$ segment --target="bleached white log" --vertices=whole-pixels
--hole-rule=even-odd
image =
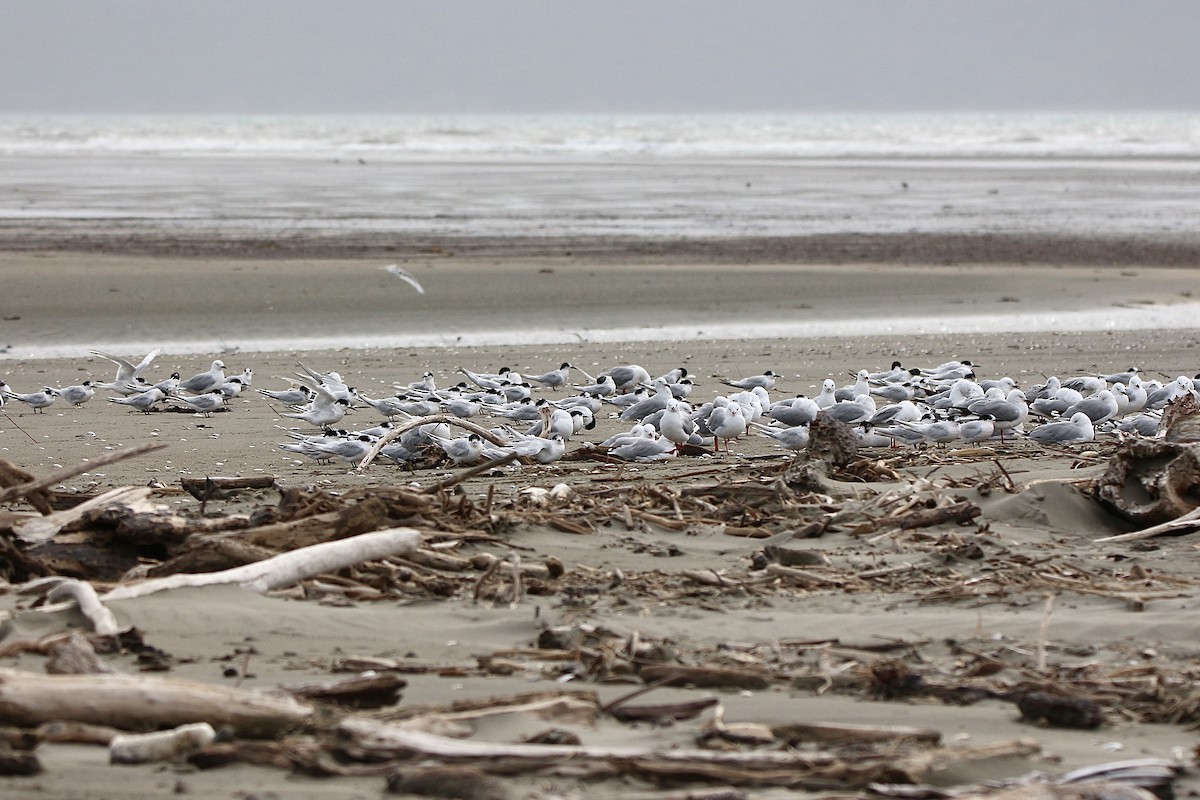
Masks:
[[[188,755],[212,743],[216,737],[215,729],[205,721],[180,726],[171,730],[140,734],[124,734],[114,737],[109,744],[109,759],[112,764],[141,764],[172,760]]]
[[[115,587],[100,598],[105,601],[131,599],[167,590],[215,585],[237,585],[252,591],[261,592],[284,587],[325,572],[335,571],[362,562],[409,554],[419,546],[422,537],[417,530],[409,528],[392,528],[314,545],[280,554],[258,562],[212,573],[178,574]]]
[[[312,707],[286,695],[277,695],[250,689],[221,686],[160,676],[111,674],[49,675],[4,669],[0,673],[0,723],[31,728],[53,721],[79,722],[133,731],[145,731],[206,721],[214,727],[229,726],[239,735],[250,737],[276,736],[307,720],[314,712]]]

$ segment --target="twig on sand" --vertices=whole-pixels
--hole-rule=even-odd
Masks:
[[[156,451],[168,446],[164,443],[150,443],[110,453],[77,465],[57,471],[40,479],[8,488],[0,492],[0,502],[6,502],[49,487],[87,471],[112,463]]]

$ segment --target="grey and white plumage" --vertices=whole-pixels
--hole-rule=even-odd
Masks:
[[[225,382],[224,369],[225,365],[222,360],[216,359],[212,363],[208,371],[196,374],[180,382],[177,389],[197,394],[209,392]]]
[[[763,373],[736,380],[721,379],[721,383],[737,388],[747,390],[751,389],[757,386],[769,391],[775,387],[778,376],[771,370],[767,370]]]
[[[1069,421],[1052,422],[1040,425],[1028,433],[1029,437],[1042,444],[1055,445],[1067,444],[1077,442],[1091,441],[1095,438],[1095,434],[1093,422],[1085,412],[1080,411],[1074,413]]]
[[[55,390],[58,396],[65,402],[72,406],[80,406],[92,399],[95,393],[95,389],[91,380],[85,380],[81,384],[64,387],[59,388]]]
[[[419,294],[423,295],[425,291],[423,287],[416,277],[410,272],[404,269],[397,264],[392,264],[381,268],[385,271],[409,285]]]
[[[88,351],[93,355],[111,361],[117,365],[117,371],[113,384],[124,384],[138,381],[144,371],[161,352],[161,348],[155,348],[142,358],[136,365],[124,358],[93,350]]]
[[[259,394],[289,406],[299,406],[307,404],[312,399],[312,391],[306,386],[301,385],[283,390],[275,390],[255,389]]]
[[[618,366],[600,373],[597,377],[597,381],[604,376],[610,377],[617,391],[626,392],[634,390],[639,386],[651,384],[651,377],[648,371],[639,365],[632,364]]]
[[[876,401],[868,394],[857,395],[854,400],[846,401],[840,401],[829,407],[822,410],[822,414],[849,425],[853,425],[868,421],[878,412]]]
[[[454,438],[446,438],[434,435],[429,436],[428,439],[438,446],[452,462],[458,465],[472,464],[482,460],[484,451],[484,441],[478,434],[472,433],[468,435]]]
[[[147,412],[156,404],[164,400],[167,395],[159,388],[153,387],[145,391],[128,396],[108,398],[108,402],[127,406],[142,412]]]
[[[216,410],[224,407],[224,396],[220,389],[216,388],[204,393],[193,396],[185,396],[177,395],[167,399],[171,402],[185,405],[197,413],[209,416]]]
[[[780,428],[764,425],[754,422],[751,426],[754,433],[773,439],[786,449],[793,450],[800,450],[807,447],[810,439],[809,428],[805,425]]]
[[[1091,395],[1087,395],[1079,402],[1069,407],[1063,412],[1063,416],[1070,418],[1079,413],[1084,413],[1094,425],[1116,417],[1119,412],[1119,406],[1112,390],[1102,389]]]
[[[308,406],[298,412],[280,414],[284,417],[301,420],[318,427],[324,427],[334,425],[342,419],[350,405],[348,399],[333,396],[322,384],[309,385],[314,394]]]
[[[774,403],[764,412],[764,416],[790,427],[809,424],[820,410],[816,402],[810,398],[800,396],[790,400],[778,401]]]
[[[609,397],[617,394],[617,387],[611,375],[607,375],[601,374],[593,383],[585,385],[575,385],[573,388],[580,393],[600,397]]]
[[[662,437],[651,437],[629,440],[609,449],[608,454],[623,461],[638,462],[649,462],[665,460],[676,457],[676,444]]]
[[[970,402],[966,407],[968,412],[979,417],[985,417],[993,421],[995,431],[1003,438],[1005,431],[1011,430],[1023,424],[1029,418],[1029,408],[1024,391],[1013,388],[1002,398],[984,398]]]
[[[1143,413],[1128,417],[1117,423],[1118,430],[1127,433],[1133,433],[1146,437],[1153,437],[1157,435],[1161,420],[1161,415],[1153,413]]]
[[[526,376],[525,380],[534,382],[539,384],[546,388],[559,388],[567,384],[572,366],[569,362],[563,362],[559,368],[536,376]]]
[[[41,391],[29,393],[21,393],[13,392],[6,384],[0,383],[0,390],[6,398],[15,400],[25,403],[35,413],[44,413],[44,409],[52,405],[56,398],[56,391],[50,387],[45,387]]]

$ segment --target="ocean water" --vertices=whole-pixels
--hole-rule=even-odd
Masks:
[[[909,115],[604,116],[0,117],[0,228],[115,228],[126,234],[286,237],[355,233],[440,237],[651,237],[667,240],[824,234],[1005,233],[1124,236],[1158,240],[1196,236],[1200,193],[1200,114],[1103,114]],[[1050,314],[1008,308],[995,318],[973,314],[834,320],[768,319],[659,327],[578,320],[570,327],[510,326],[467,331],[450,319],[441,328],[380,336],[373,330],[323,329],[302,342],[290,336],[238,342],[245,349],[410,346],[643,340],[650,337],[681,339],[1030,330],[1196,327],[1197,305],[1188,301],[1147,314],[1137,308],[1065,308]],[[175,353],[211,350],[214,335],[163,342],[163,331],[149,330],[106,348],[164,346]],[[0,353],[0,359],[78,351],[78,342],[34,337]]]
[[[221,236],[360,231],[445,236],[540,236],[721,237],[861,232],[1024,232],[1086,234],[1170,235],[1191,233],[1200,192],[1200,114],[1103,114],[913,115],[495,116],[150,117],[124,116],[0,117],[0,222],[119,220],[125,226],[195,231]]]

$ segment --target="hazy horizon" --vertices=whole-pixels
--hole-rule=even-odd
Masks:
[[[385,115],[831,113],[1145,112],[1200,111],[1200,92],[1192,78],[1200,69],[1200,51],[1192,39],[1200,12],[1192,0],[1133,4],[1116,0],[970,3],[953,0],[821,0],[750,0],[735,4],[713,0],[569,4],[548,0],[511,0],[505,3],[357,0],[334,4],[312,0],[264,0],[250,4],[224,0],[193,4],[160,3],[155,0],[18,0],[0,5],[0,113],[73,114]]]

